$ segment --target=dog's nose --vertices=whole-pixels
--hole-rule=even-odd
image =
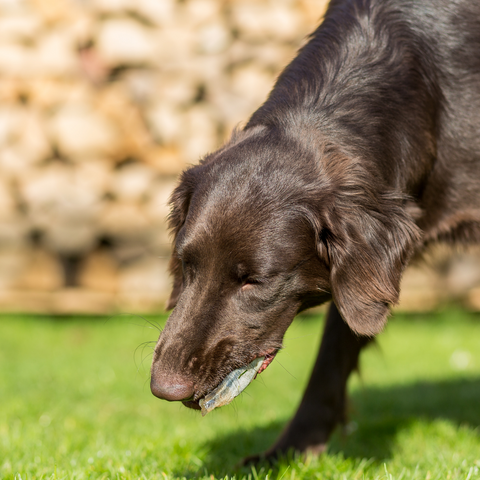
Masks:
[[[170,401],[182,401],[190,399],[193,396],[194,392],[193,382],[179,378],[166,379],[160,382],[152,376],[151,381],[151,391],[156,397]]]

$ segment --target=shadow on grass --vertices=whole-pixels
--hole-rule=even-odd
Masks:
[[[338,434],[334,435],[329,450],[333,453],[342,452],[347,457],[373,457],[378,460],[389,459],[395,446],[397,432],[407,428],[418,419],[429,421],[440,419],[446,419],[458,425],[463,425],[473,428],[480,426],[480,377],[476,378],[447,380],[435,382],[421,382],[409,385],[387,388],[368,388],[358,391],[352,396],[350,416],[358,428],[353,434],[346,437]]]
[[[392,457],[397,433],[406,428],[419,419],[430,421],[438,419],[447,419],[457,424],[475,428],[480,425],[480,378],[449,380],[434,382],[425,382],[389,388],[366,388],[352,394],[350,418],[357,427],[353,434],[346,436],[336,431],[329,445],[329,453],[342,453],[345,457],[358,458],[373,458],[377,461],[382,461]],[[241,430],[228,435],[221,436],[205,444],[205,450],[209,452],[204,465],[210,473],[214,473],[220,478],[232,472],[233,468],[243,457],[263,451],[273,443],[283,427],[287,419],[250,430]],[[271,474],[278,474],[277,469],[273,466]],[[242,469],[243,474],[248,473],[248,469]]]

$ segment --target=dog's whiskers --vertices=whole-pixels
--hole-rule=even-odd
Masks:
[[[290,372],[278,359],[279,358],[275,357],[276,362],[290,375],[293,376],[291,377],[297,380],[297,377]]]

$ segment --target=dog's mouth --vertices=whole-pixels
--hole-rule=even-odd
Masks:
[[[265,355],[265,359],[257,373],[257,375],[264,371],[272,362],[278,352],[278,349],[274,349],[270,351]]]
[[[265,357],[263,362],[256,374],[254,378],[263,371],[271,364],[275,357],[278,352],[278,349],[270,349],[267,354],[260,355],[255,358],[263,356]],[[200,401],[203,398],[209,393],[207,392],[206,394],[196,400],[193,396],[189,399],[182,401],[183,405],[189,408],[197,410],[201,410]]]

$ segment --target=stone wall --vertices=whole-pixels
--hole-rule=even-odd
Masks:
[[[46,312],[145,312],[162,310],[170,285],[166,270],[169,253],[169,240],[165,225],[168,197],[181,170],[224,142],[234,126],[244,121],[264,100],[280,70],[293,56],[326,9],[323,0],[0,0],[0,310]],[[435,272],[443,269],[448,279],[454,269],[450,260],[443,260],[425,273],[409,273],[404,305],[426,306],[416,297],[428,282],[429,307],[437,304],[445,287]],[[480,278],[472,273],[455,297],[470,298]],[[465,264],[470,272],[474,257],[469,257]]]

